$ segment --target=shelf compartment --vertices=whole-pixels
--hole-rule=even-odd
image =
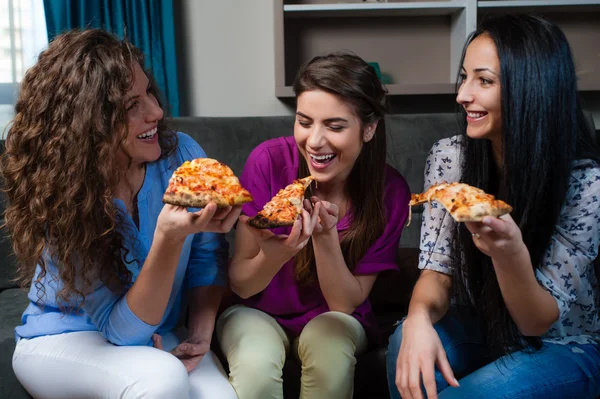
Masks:
[[[443,87],[452,83],[451,66],[452,16],[425,16],[420,18],[400,17],[381,17],[376,19],[364,17],[311,19],[309,24],[303,19],[286,19],[284,36],[285,44],[285,77],[283,86],[291,86],[300,67],[304,62],[317,55],[339,50],[350,50],[369,62],[378,62],[383,76],[383,82],[397,92],[391,94],[402,94],[411,87]]]

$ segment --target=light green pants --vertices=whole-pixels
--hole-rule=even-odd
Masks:
[[[352,398],[354,373],[356,362],[356,356],[367,348],[367,337],[362,325],[352,316],[339,312],[327,312],[316,317],[307,324],[298,338],[291,343],[283,329],[274,318],[259,310],[239,305],[235,305],[227,309],[219,318],[216,326],[218,339],[229,364],[229,379],[240,399],[283,399],[283,386],[282,371],[287,354],[295,356],[302,364],[301,390],[300,399],[319,399]]]

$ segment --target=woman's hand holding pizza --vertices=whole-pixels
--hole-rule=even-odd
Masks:
[[[465,222],[466,227],[472,234],[474,242],[477,248],[494,260],[507,259],[515,257],[520,251],[527,250],[522,238],[521,231],[509,214],[498,217],[485,216],[481,222]]]
[[[241,206],[218,208],[215,203],[210,203],[201,210],[196,212],[189,212],[186,208],[169,204],[165,204],[158,218],[156,232],[162,234],[166,237],[178,239],[185,239],[188,235],[203,232],[210,232],[225,233],[231,230],[241,211]]]
[[[277,235],[267,229],[256,229],[247,224],[249,217],[243,215],[239,217],[240,223],[252,233],[264,256],[268,258],[282,258],[286,261],[292,257],[306,245],[313,232],[318,220],[320,205],[314,207],[311,213],[305,209],[303,209],[300,217],[294,221],[290,235]]]

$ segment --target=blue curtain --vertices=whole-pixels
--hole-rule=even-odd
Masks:
[[[112,32],[123,38],[126,34],[129,41],[142,50],[145,55],[146,63],[145,67],[151,70],[167,102],[168,108],[172,116],[179,116],[179,108],[175,46],[173,0],[44,0],[44,5],[49,41],[62,32],[74,28],[102,28]]]

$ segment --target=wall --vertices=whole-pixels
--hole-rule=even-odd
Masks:
[[[273,0],[182,0],[175,2],[177,23],[178,60],[182,115],[186,116],[260,116],[293,114],[293,109],[288,99],[285,104],[274,96],[274,11]],[[391,112],[396,113],[452,112],[456,106],[453,95],[392,96],[391,101]],[[592,111],[596,126],[600,129],[600,92],[583,92],[582,96],[586,108]]]
[[[275,98],[274,79],[275,68],[273,31],[274,9],[273,0],[181,0],[176,6],[177,23],[180,27],[177,33],[179,61],[180,87],[182,109],[181,114],[195,116],[260,116],[292,114],[292,108]]]

